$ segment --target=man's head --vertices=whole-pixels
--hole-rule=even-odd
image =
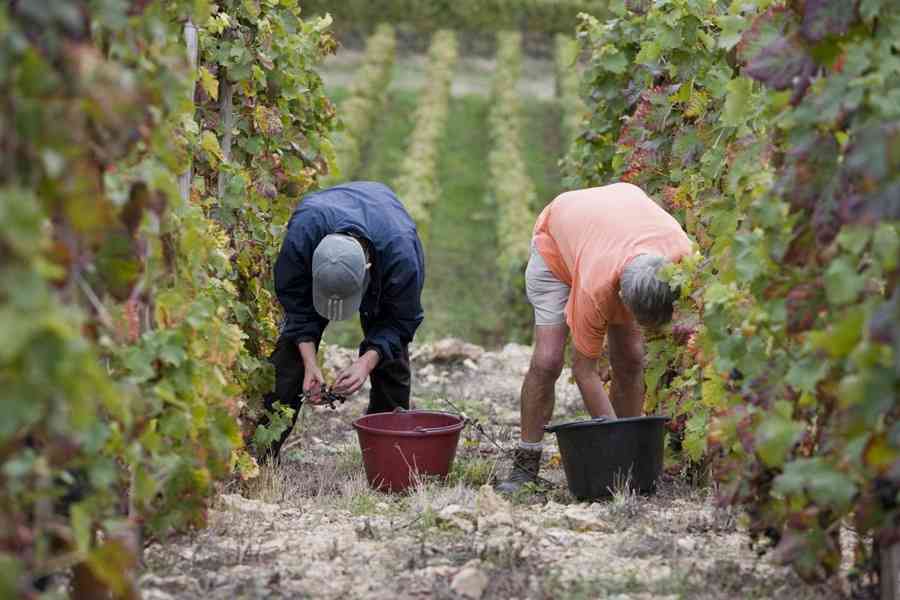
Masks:
[[[674,301],[678,298],[678,291],[671,288],[668,283],[657,277],[659,269],[668,261],[659,255],[641,254],[631,260],[626,266],[620,279],[620,297],[633,314],[640,325],[650,327],[662,325],[669,322],[672,318]]]
[[[344,320],[350,318],[358,311],[369,280],[367,257],[361,242],[348,234],[331,234],[324,237],[314,251],[312,262],[313,288],[313,302],[315,310],[324,317],[330,320]]]

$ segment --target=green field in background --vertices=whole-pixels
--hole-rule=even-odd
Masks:
[[[525,297],[511,300],[503,296],[495,271],[496,245],[496,209],[488,191],[487,156],[490,146],[487,122],[490,100],[487,96],[470,95],[451,99],[447,129],[440,145],[439,174],[442,200],[433,210],[431,238],[426,248],[426,285],[423,296],[426,319],[416,335],[419,342],[453,335],[491,348],[512,339],[528,339],[529,331],[505,331],[504,315],[527,310]],[[387,101],[363,154],[363,163],[358,173],[349,174],[349,178],[381,181],[391,185],[396,178],[414,122],[413,117],[418,97],[417,89],[399,88],[389,90]],[[557,163],[561,154],[560,113],[557,103],[522,98],[522,129],[524,157],[537,191],[537,211],[562,191]],[[362,338],[358,319],[347,322],[330,324],[325,335],[325,342],[354,348]],[[345,87],[329,89],[330,96],[337,104],[348,95]]]

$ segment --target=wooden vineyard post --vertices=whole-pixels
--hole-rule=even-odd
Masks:
[[[882,546],[880,549],[880,565],[881,569],[880,576],[881,600],[900,600],[900,543],[895,543],[889,546]]]
[[[220,121],[222,126],[223,132],[221,147],[225,162],[230,159],[232,140],[233,118],[233,95],[234,89],[228,80],[227,73],[223,70],[220,80]],[[218,198],[221,200],[224,196],[226,177],[226,171],[220,167],[218,175]]]
[[[188,58],[192,72],[192,79],[194,78],[197,67],[198,59],[198,41],[197,28],[189,18],[184,26],[184,34]],[[179,193],[184,201],[189,200],[192,175],[192,166],[189,159],[187,170],[179,176],[178,181]],[[191,101],[193,101],[194,91],[194,87],[192,84],[190,95]]]

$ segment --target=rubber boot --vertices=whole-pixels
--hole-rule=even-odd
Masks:
[[[495,486],[496,491],[505,494],[514,494],[529,482],[536,482],[540,466],[542,450],[531,450],[520,448],[516,448],[514,455],[513,464],[509,477]]]

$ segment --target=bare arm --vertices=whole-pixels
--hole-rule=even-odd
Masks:
[[[573,373],[581,393],[586,408],[592,417],[604,416],[615,419],[616,413],[605,390],[600,376],[597,370],[597,360],[584,355],[574,348]]]

